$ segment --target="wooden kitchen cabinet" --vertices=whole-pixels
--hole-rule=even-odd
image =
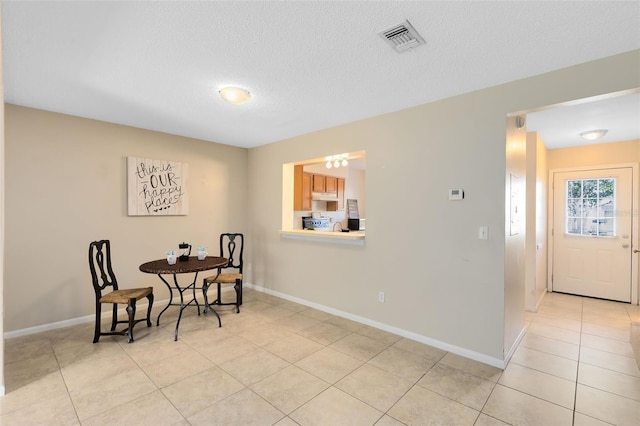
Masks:
[[[329,176],[325,176],[325,191],[323,192],[330,193],[337,193],[337,182],[338,178],[336,177]]]
[[[313,192],[317,192],[322,193],[326,192],[325,185],[326,180],[324,175],[313,175]]]
[[[296,165],[294,168],[294,211],[311,210],[312,206],[312,183],[313,175],[303,171],[303,165]]]
[[[327,211],[336,211],[345,209],[344,195],[345,185],[345,178],[336,178],[336,189],[338,201],[331,201],[327,202]]]

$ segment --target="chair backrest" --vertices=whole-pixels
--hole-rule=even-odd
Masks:
[[[110,287],[114,290],[118,290],[118,285],[117,280],[113,271],[111,263],[110,244],[110,240],[102,240],[98,241],[90,242],[89,253],[89,264],[92,277],[93,286],[96,294],[96,298],[100,298],[103,292],[106,288]]]
[[[224,233],[220,235],[220,256],[228,259],[228,265],[224,268],[237,268],[239,273],[243,273],[243,260],[244,238],[243,234],[239,233]]]

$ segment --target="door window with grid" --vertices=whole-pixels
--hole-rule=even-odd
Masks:
[[[616,178],[595,178],[593,179],[566,180],[566,219],[565,234],[602,237],[616,236],[615,213]]]

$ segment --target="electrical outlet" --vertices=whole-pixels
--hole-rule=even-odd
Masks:
[[[380,303],[384,303],[385,301],[385,293],[381,291],[378,296],[378,300]]]

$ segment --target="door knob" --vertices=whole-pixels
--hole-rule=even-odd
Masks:
[[[640,253],[640,250],[636,249],[633,249],[633,253],[635,254],[636,253]]]

